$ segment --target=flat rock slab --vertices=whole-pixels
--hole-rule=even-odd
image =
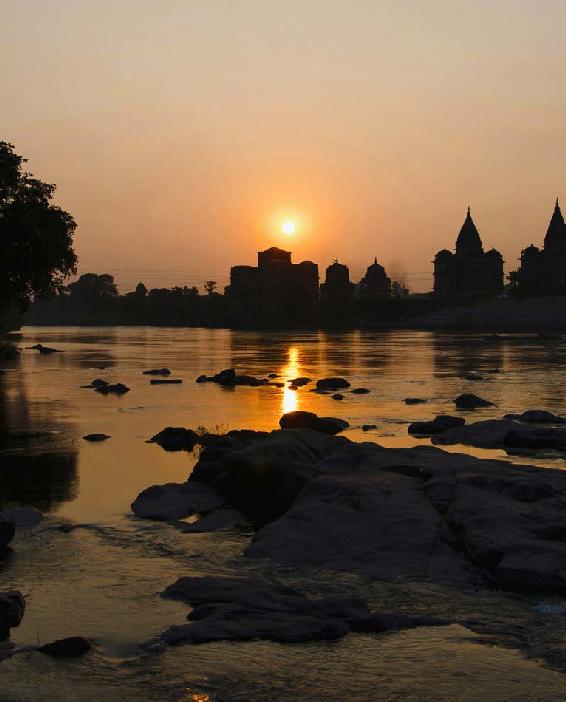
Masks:
[[[197,514],[207,513],[224,505],[225,501],[215,490],[207,486],[196,483],[173,483],[152,486],[141,492],[131,505],[132,510],[137,517],[159,521],[177,520]]]
[[[439,625],[439,620],[404,615],[371,613],[364,602],[354,597],[337,595],[316,599],[308,598],[288,587],[256,580],[208,576],[204,577],[183,577],[163,592],[162,597],[180,600],[195,607],[187,616],[191,623],[168,628],[161,636],[162,641],[171,645],[185,643],[200,644],[223,640],[241,641],[263,639],[284,643],[340,639],[351,630],[373,632],[427,625]]]
[[[156,378],[154,378],[150,380],[150,384],[153,385],[163,385],[182,384],[182,379]]]
[[[145,375],[156,376],[167,376],[171,375],[171,370],[167,368],[160,368],[158,369],[151,369],[143,371],[144,376]]]

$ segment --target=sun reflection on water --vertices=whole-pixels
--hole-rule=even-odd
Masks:
[[[300,374],[299,348],[295,346],[291,346],[288,350],[288,364],[281,369],[281,374],[284,381],[288,381],[297,378]],[[286,385],[283,389],[282,400],[282,414],[298,410],[299,400],[298,393],[294,390],[289,389]]]

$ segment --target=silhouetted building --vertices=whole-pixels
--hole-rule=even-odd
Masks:
[[[543,249],[538,248],[532,244],[522,251],[519,270],[509,276],[512,284],[521,294],[530,296],[553,295],[566,295],[566,225],[557,199],[557,201],[545,236]]]
[[[293,264],[291,260],[292,253],[273,247],[258,253],[258,266],[236,266],[231,269],[230,284],[225,291],[229,302],[230,318],[234,324],[246,326],[262,325],[262,326],[311,323],[317,319],[319,306],[319,287],[318,266],[310,261]]]
[[[494,249],[484,253],[481,239],[468,207],[467,216],[457,238],[455,254],[446,249],[437,252],[434,261],[434,292],[435,296],[458,301],[467,301],[482,297],[496,296],[503,291],[503,259],[500,253]]]
[[[321,284],[320,288],[322,312],[326,318],[330,318],[335,315],[342,317],[347,314],[351,313],[354,296],[354,284],[350,281],[349,270],[347,266],[335,260],[331,265],[326,268],[325,282]]]
[[[383,266],[377,263],[376,257],[373,264],[368,267],[365,275],[360,282],[358,286],[358,294],[361,299],[376,299],[387,298],[391,296],[391,280],[387,275]]]

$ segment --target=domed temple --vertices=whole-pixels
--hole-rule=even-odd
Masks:
[[[353,310],[354,290],[355,286],[350,280],[349,268],[336,260],[326,268],[325,280],[320,286],[320,297],[321,311],[323,318],[327,321],[343,321],[351,316]]]
[[[360,298],[385,298],[391,296],[391,280],[387,275],[384,267],[378,264],[376,257],[373,264],[368,267],[365,275],[360,282],[358,291]]]
[[[434,296],[457,301],[469,301],[477,298],[499,295],[503,290],[503,259],[500,253],[494,249],[484,252],[482,241],[468,208],[466,218],[457,238],[455,253],[445,249],[438,252],[434,260]]]
[[[532,244],[521,252],[520,268],[510,276],[511,283],[521,294],[529,296],[560,295],[566,295],[566,225],[557,199],[547,231],[542,250]]]

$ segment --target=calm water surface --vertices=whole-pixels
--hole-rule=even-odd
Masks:
[[[22,329],[21,348],[39,342],[64,351],[47,357],[26,349],[0,378],[0,500],[4,504],[34,504],[47,514],[36,530],[19,532],[11,558],[0,564],[0,589],[17,588],[25,593],[29,606],[22,625],[11,633],[21,648],[68,635],[83,634],[95,641],[96,651],[82,661],[63,663],[23,650],[0,667],[0,700],[260,700],[565,700],[563,674],[565,632],[561,602],[544,603],[495,593],[461,594],[426,584],[371,584],[358,577],[280,569],[240,557],[250,533],[182,534],[169,525],[133,520],[128,505],[149,484],[185,481],[196,459],[191,453],[168,453],[145,441],[166,426],[273,429],[284,411],[304,409],[348,419],[351,439],[373,440],[387,446],[411,446],[420,442],[407,435],[407,423],[455,411],[452,401],[460,392],[475,392],[497,406],[473,413],[474,420],[532,408],[566,414],[566,341],[531,337],[439,334],[422,332],[268,333],[194,329],[118,328],[27,328]],[[377,636],[350,635],[338,643],[283,646],[263,642],[180,647],[149,655],[142,646],[171,624],[183,622],[188,607],[158,598],[158,593],[180,575],[252,573],[256,571],[316,594],[348,588],[378,607],[416,613],[420,611],[481,622],[484,637],[458,625]],[[231,367],[259,377],[274,371],[287,380],[304,374],[314,379],[337,374],[371,390],[369,395],[346,395],[343,402],[309,392],[270,387],[229,389],[193,382],[197,375]],[[105,397],[81,387],[96,378],[127,384],[132,390],[123,397]],[[183,385],[151,386],[142,369],[168,366]],[[455,446],[454,450],[519,462],[534,462],[500,453]],[[95,431],[112,435],[104,444],[87,444],[81,436]],[[552,455],[534,461],[539,465],[566,468],[563,459]],[[405,406],[405,397],[422,397],[428,404]],[[461,378],[472,371],[486,379],[476,382]],[[68,534],[58,528],[68,523],[82,525]],[[372,423],[378,428],[363,434],[360,425]],[[525,657],[524,641],[529,639],[531,659]],[[553,670],[536,659],[553,662]]]

